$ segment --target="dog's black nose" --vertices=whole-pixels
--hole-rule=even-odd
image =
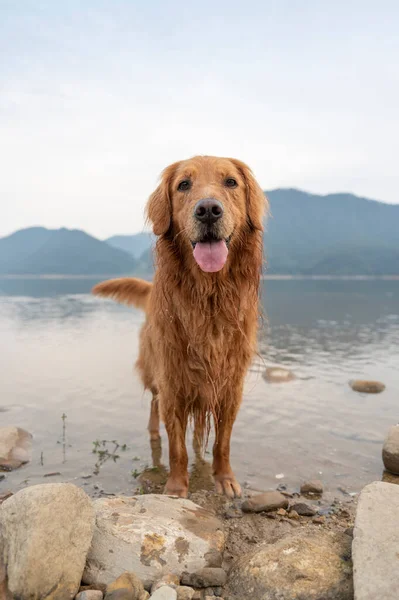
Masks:
[[[199,201],[195,206],[194,211],[194,215],[197,220],[203,223],[212,224],[222,217],[224,212],[223,205],[217,200],[213,198],[207,198]]]

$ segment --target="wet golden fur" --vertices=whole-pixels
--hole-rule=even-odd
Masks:
[[[247,166],[238,160],[209,157],[196,157],[165,168],[160,184],[148,201],[147,213],[158,239],[156,245],[156,271],[153,284],[132,278],[119,279],[101,283],[94,288],[94,293],[143,308],[146,312],[146,320],[140,335],[140,352],[137,364],[144,386],[152,391],[153,399],[149,429],[153,438],[159,435],[158,407],[167,430],[169,440],[170,474],[166,488],[167,493],[186,496],[188,488],[187,455],[185,440],[188,418],[193,418],[197,437],[202,438],[207,435],[210,416],[215,424],[215,436],[213,470],[217,490],[231,497],[240,495],[240,487],[230,466],[230,436],[241,402],[245,374],[255,351],[258,317],[258,296],[262,259],[263,217],[266,205],[264,194]],[[208,197],[217,198],[224,205],[224,216],[217,225],[218,235],[225,238],[231,237],[227,261],[221,271],[214,273],[203,272],[193,258],[192,242],[200,235],[192,212],[197,200]],[[179,181],[186,178],[192,182],[190,190],[184,193],[178,190]],[[235,189],[226,188],[227,177],[234,177],[238,185]]]

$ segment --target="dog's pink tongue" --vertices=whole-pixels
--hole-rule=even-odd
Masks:
[[[227,259],[228,249],[225,241],[221,240],[222,241],[202,242],[198,242],[194,249],[194,258],[201,269],[206,272],[216,272],[222,269]]]

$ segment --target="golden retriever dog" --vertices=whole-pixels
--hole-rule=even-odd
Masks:
[[[230,441],[232,430],[242,399],[244,378],[256,348],[258,317],[259,288],[262,260],[263,219],[267,200],[249,168],[239,160],[206,156],[198,156],[171,165],[164,170],[160,184],[150,197],[147,206],[147,214],[156,236],[156,271],[152,283],[133,278],[122,278],[103,282],[93,287],[94,294],[139,307],[145,311],[146,319],[140,334],[140,353],[136,364],[145,388],[153,393],[149,429],[152,440],[159,438],[159,416],[164,421],[169,441],[170,472],[165,489],[166,494],[186,497],[188,492],[188,458],[185,439],[189,419],[194,420],[195,438],[200,443],[207,441],[212,419],[214,424],[213,473],[217,491],[231,498],[240,496],[241,490],[230,465]]]

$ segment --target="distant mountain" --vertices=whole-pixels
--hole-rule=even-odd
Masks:
[[[270,201],[271,213],[266,226],[265,239],[265,250],[269,273],[290,274],[332,274],[337,275],[366,274],[370,275],[399,274],[399,205],[391,205],[355,196],[351,194],[331,194],[323,196],[311,194],[294,189],[277,189],[265,193]]]
[[[267,221],[264,239],[268,273],[275,274],[308,275],[399,275],[399,205],[390,205],[348,194],[315,195],[294,189],[276,189],[266,193],[270,202],[271,213]],[[50,230],[40,227],[21,230],[0,240],[0,274],[110,274],[134,273],[140,276],[150,276],[153,271],[154,259],[152,249],[154,238],[150,233],[141,233],[129,236],[114,236],[103,242],[78,230]]]
[[[138,258],[142,255],[144,251],[148,250],[154,240],[154,236],[148,232],[143,232],[133,235],[116,235],[104,240],[111,246],[122,250],[132,255],[133,257]]]
[[[131,273],[136,269],[137,264],[134,258],[125,252],[114,248],[80,230],[69,230],[64,228],[56,230],[35,227],[18,231],[7,237],[0,239],[0,274],[38,275],[45,274],[74,275],[97,274],[101,275]]]

